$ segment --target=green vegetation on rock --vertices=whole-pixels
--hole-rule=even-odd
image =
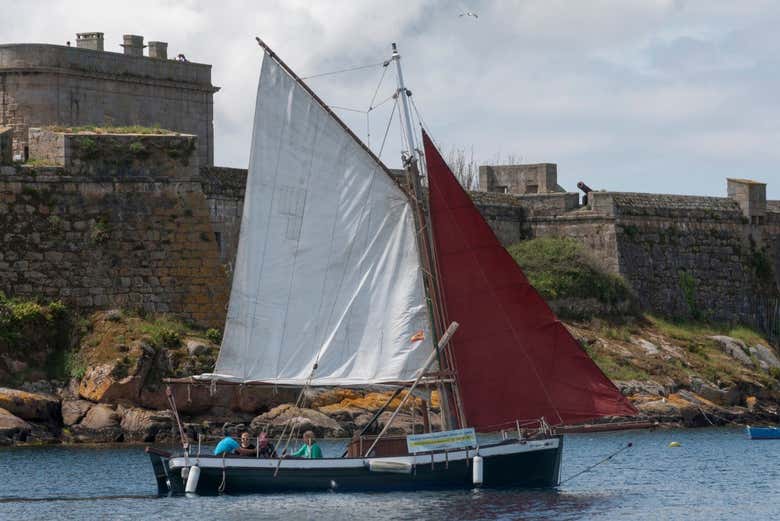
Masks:
[[[214,328],[211,328],[206,331],[206,335],[207,339],[215,344],[219,345],[222,339],[222,334],[219,330]]]
[[[54,167],[59,166],[55,161],[46,159],[30,159],[22,164],[25,166],[32,167]]]
[[[94,125],[72,126],[55,126],[45,127],[49,130],[56,132],[79,134],[83,133],[104,134],[129,134],[152,135],[175,135],[177,132],[157,127],[149,127],[137,125],[125,126],[100,126]]]
[[[186,335],[191,329],[181,322],[166,316],[162,316],[146,321],[140,327],[140,331],[149,336],[149,341],[156,347],[176,348],[180,346],[182,337]]]
[[[770,344],[763,335],[754,329],[741,325],[718,325],[702,321],[674,321],[651,315],[646,315],[646,319],[662,334],[680,342],[685,346],[692,342],[700,341],[704,337],[719,335],[728,336],[742,341],[749,345],[762,344]]]
[[[71,326],[68,310],[62,302],[58,301],[43,303],[31,299],[8,298],[0,291],[0,356],[0,380],[12,383],[36,376],[40,378],[61,378],[67,374],[65,363],[70,337]]]
[[[589,256],[585,250],[576,240],[568,238],[544,237],[513,244],[507,250],[524,271],[531,284],[547,301],[557,301],[593,299],[599,303],[606,312],[596,314],[632,314],[634,298],[628,286],[621,277],[607,272],[598,265],[597,261]],[[556,309],[563,316],[576,316],[580,314],[567,307]]]

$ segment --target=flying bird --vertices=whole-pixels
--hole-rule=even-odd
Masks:
[[[462,12],[457,16],[461,17],[468,16],[468,17],[472,17],[476,19],[478,19],[478,14],[467,10]]]

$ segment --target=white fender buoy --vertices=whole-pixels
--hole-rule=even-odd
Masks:
[[[483,459],[480,455],[473,456],[473,484],[477,485],[481,485],[483,482]]]
[[[192,466],[189,471],[186,483],[185,490],[186,493],[195,493],[196,491],[200,474],[200,468],[197,466]]]

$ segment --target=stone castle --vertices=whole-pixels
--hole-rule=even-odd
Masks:
[[[210,66],[167,57],[167,43],[150,41],[146,57],[142,36],[124,35],[124,53],[104,52],[103,33],[80,33],[75,47],[33,44],[0,45],[0,289],[10,295],[62,299],[82,310],[130,306],[150,312],[167,312],[204,325],[222,327],[239,232],[246,170],[213,167],[213,95],[219,90],[211,84]],[[714,197],[594,191],[583,185],[584,197],[558,186],[556,164],[480,166],[480,188],[471,195],[504,245],[540,236],[566,236],[580,241],[605,268],[624,277],[646,309],[665,315],[745,323],[765,329],[776,326],[780,275],[780,201],[766,201],[766,185],[745,179],[727,179],[726,197]],[[169,130],[142,134],[107,133],[91,127],[133,125]]]

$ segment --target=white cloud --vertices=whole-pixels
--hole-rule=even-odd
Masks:
[[[260,52],[253,39],[259,34],[302,76],[386,59],[391,41],[399,42],[408,84],[436,140],[445,147],[473,147],[477,158],[488,160],[498,153],[523,156],[524,160],[558,162],[561,184],[572,190],[579,177],[600,188],[723,195],[726,176],[746,176],[769,182],[768,195],[780,200],[780,181],[774,182],[780,161],[775,144],[780,133],[780,112],[775,102],[780,81],[780,39],[774,29],[780,21],[780,6],[768,0],[740,3],[723,0],[595,0],[574,2],[561,0],[471,1],[464,4],[443,1],[326,1],[280,0],[256,2],[191,0],[187,1],[34,1],[0,0],[0,13],[12,13],[13,23],[0,23],[0,43],[33,42],[63,43],[82,31],[105,31],[107,50],[118,51],[123,32],[169,42],[171,54],[184,53],[191,60],[213,64],[213,82],[223,88],[215,97],[216,160],[221,165],[246,166]],[[310,80],[311,85],[330,103],[366,109],[382,70],[378,69]],[[372,145],[379,145],[391,103],[372,114]],[[384,157],[391,164],[398,164],[398,129],[393,127]],[[365,137],[365,115],[341,112],[358,134]],[[478,20],[457,17],[464,5],[479,14]],[[389,72],[379,97],[391,93],[394,77]]]

